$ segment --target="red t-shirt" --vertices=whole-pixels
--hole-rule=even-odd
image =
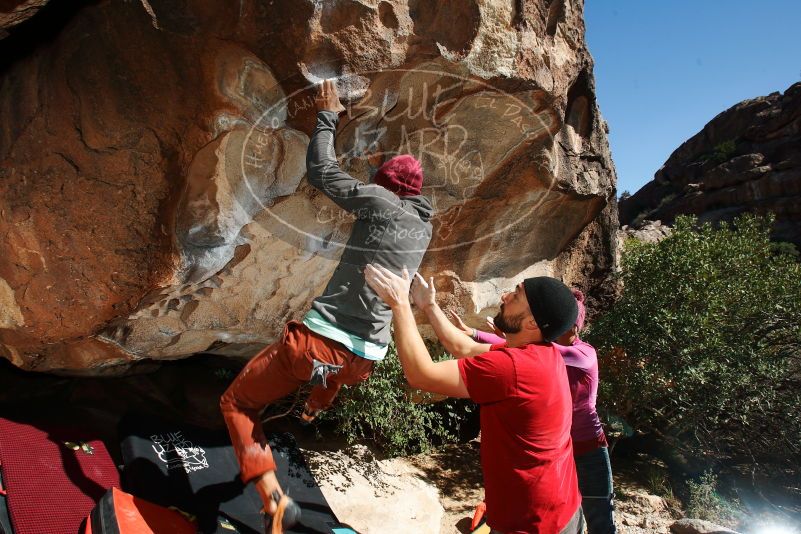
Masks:
[[[533,344],[515,348],[493,346],[491,351],[475,357],[458,360],[459,370],[472,400],[481,405],[480,419],[481,431],[481,459],[485,488],[486,516],[490,527],[511,534],[555,534],[565,527],[580,505],[580,498],[570,436],[572,412],[572,402],[564,361],[552,344]]]

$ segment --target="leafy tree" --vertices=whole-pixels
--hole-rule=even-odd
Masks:
[[[769,236],[773,218],[743,215],[731,225],[698,225],[694,218],[680,216],[671,235],[658,243],[627,242],[623,258],[622,279],[624,290],[622,298],[593,325],[586,338],[600,350],[602,402],[625,419],[638,431],[656,433],[682,449],[744,459],[801,460],[801,303],[801,263],[784,248],[772,246]]]

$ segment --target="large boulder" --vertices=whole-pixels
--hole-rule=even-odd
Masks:
[[[342,451],[304,451],[304,455],[327,501],[338,518],[360,533],[369,534],[403,534],[411,532],[440,533],[445,511],[440,501],[441,494],[422,471],[406,458],[376,459],[364,445],[353,445]]]
[[[584,40],[583,2],[572,0],[337,1],[285,0],[106,2],[60,3],[58,21],[50,18],[50,7],[15,27],[0,46],[0,353],[21,368],[62,373],[97,374],[122,372],[135,360],[180,358],[203,350],[246,356],[277,337],[285,321],[301,317],[333,272],[352,221],[305,181],[305,151],[314,123],[313,84],[321,78],[336,77],[349,108],[340,123],[336,146],[344,168],[363,181],[390,156],[404,151],[420,157],[427,177],[424,192],[436,204],[435,235],[420,271],[437,275],[447,305],[475,320],[494,312],[499,292],[526,275],[558,275],[593,296],[613,265],[616,234],[615,173],[608,149],[605,125],[595,101],[592,61]]]
[[[776,216],[773,238],[801,245],[801,153],[798,149],[801,138],[801,82],[793,85],[784,92],[744,101],[719,114],[700,131],[677,148],[656,174],[654,178],[633,195],[620,201],[620,223],[636,225],[645,219],[659,219],[666,224],[672,224],[676,216],[683,214],[697,215],[700,220],[714,222],[730,220],[743,212],[772,213]]]
[[[671,534],[739,534],[735,531],[705,520],[687,518],[683,518],[671,524],[670,529]]]

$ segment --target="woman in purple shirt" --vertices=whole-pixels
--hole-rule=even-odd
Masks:
[[[582,495],[582,507],[588,527],[589,534],[607,534],[616,532],[613,517],[613,490],[611,469],[606,438],[596,408],[597,393],[599,380],[597,356],[594,347],[578,338],[578,333],[583,328],[586,313],[583,292],[573,289],[580,310],[574,327],[554,343],[561,354],[567,367],[568,379],[573,400],[573,409],[571,433],[580,491]],[[499,345],[505,344],[505,339],[498,335],[471,328],[464,324],[458,316],[452,314],[454,324],[478,342]]]

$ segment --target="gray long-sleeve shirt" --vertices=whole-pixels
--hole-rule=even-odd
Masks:
[[[404,265],[411,275],[418,269],[432,236],[432,207],[428,199],[422,195],[401,197],[377,184],[365,184],[340,169],[334,151],[334,139],[338,118],[336,113],[323,111],[317,114],[317,124],[311,138],[307,154],[307,178],[310,184],[321,191],[340,207],[354,215],[355,220],[351,234],[339,263],[322,296],[314,300],[312,306],[324,319],[341,329],[373,343],[386,344],[390,341],[389,325],[392,317],[390,308],[375,294],[365,281],[363,271],[368,263],[378,263],[399,275]]]

